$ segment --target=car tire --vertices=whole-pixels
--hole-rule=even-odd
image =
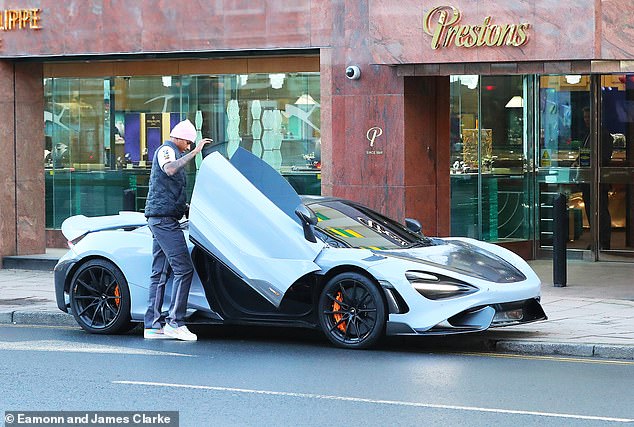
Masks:
[[[364,275],[353,272],[339,273],[329,280],[324,287],[319,298],[318,307],[319,324],[326,337],[334,344],[340,347],[354,349],[368,348],[376,344],[384,335],[386,320],[386,311],[384,299],[380,289],[374,282]]]
[[[102,259],[93,259],[82,264],[75,272],[71,280],[69,288],[71,310],[76,320],[81,327],[88,332],[96,334],[113,334],[126,332],[131,328],[130,305],[130,294],[126,279],[122,273],[112,262]]]

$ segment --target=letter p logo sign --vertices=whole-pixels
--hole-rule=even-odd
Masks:
[[[382,135],[383,131],[381,127],[375,126],[376,127],[372,127],[367,131],[366,136],[368,140],[370,143],[370,147],[374,147],[374,143],[376,138]]]

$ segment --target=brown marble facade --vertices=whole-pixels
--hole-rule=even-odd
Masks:
[[[42,114],[44,107],[42,63],[16,63],[15,68],[15,163],[17,234],[17,254],[43,253],[45,249],[45,209],[43,165],[44,141],[44,128],[41,124],[43,119]]]
[[[43,253],[45,249],[45,230],[43,158],[44,146],[44,130],[41,124],[43,108],[42,65],[37,63],[13,63],[0,60],[0,119],[4,125],[0,128],[0,170],[2,170],[2,184],[0,188],[0,255],[18,254]]]
[[[441,111],[432,107],[437,103],[436,91],[426,92],[433,84],[424,85],[424,77],[406,93],[404,80],[398,76],[396,68],[373,64],[366,36],[369,22],[368,2],[332,2],[332,17],[340,17],[333,20],[331,48],[321,50],[322,160],[322,193],[356,200],[401,221],[406,217],[418,218],[422,223],[427,234],[448,234],[448,220],[438,221],[438,217],[449,218],[449,177],[446,173],[446,185],[438,185],[436,173],[437,137],[446,133],[448,141],[449,123],[437,120]],[[362,72],[359,80],[350,80],[344,74],[348,65],[358,65]],[[368,131],[376,126],[382,130],[371,147],[368,137]],[[446,104],[448,121],[448,79],[446,80]],[[448,144],[444,150],[449,158]]]
[[[332,30],[332,48],[321,50],[322,160],[322,193],[356,200],[400,221],[409,216],[422,222],[424,233],[436,235],[449,235],[450,194],[448,174],[443,166],[449,163],[449,121],[449,78],[440,77],[403,79],[394,67],[374,64],[366,35],[371,24],[369,2],[332,2],[333,25]],[[350,80],[344,74],[348,65],[358,65],[362,72],[359,80]],[[383,133],[376,138],[371,148],[367,130],[379,127]]]
[[[311,27],[315,26],[318,34],[328,26],[328,21],[324,19],[328,2],[304,0],[288,1],[245,0],[219,1],[185,0],[175,2],[171,0],[138,1],[120,0],[65,0],[32,0],[17,2],[0,1],[2,9],[40,8],[40,30],[15,30],[2,33],[3,45],[0,56],[50,56],[117,53],[153,53],[211,51],[249,49],[269,49],[294,48],[311,46]]]
[[[44,213],[44,177],[42,172],[44,145],[44,130],[42,125],[43,99],[42,76],[42,65],[37,63],[13,63],[0,60],[0,119],[3,125],[0,129],[0,169],[2,173],[2,184],[0,188],[0,255],[17,254],[43,253],[45,248]]]
[[[634,3],[615,0],[544,0],[537,3],[525,1],[511,2],[504,0],[475,1],[469,0],[456,0],[440,2],[369,0],[371,49],[375,63],[391,64],[432,63],[484,63],[530,61],[593,60],[598,59],[615,60],[628,60],[634,56],[632,21],[634,14]],[[431,36],[425,32],[422,24],[425,13],[438,6],[451,6],[460,11],[461,17],[457,25],[482,25],[486,17],[491,17],[490,25],[529,23],[528,42],[521,46],[486,46],[466,48],[454,45],[433,49]]]
[[[586,59],[631,59],[634,54],[631,24],[634,13],[634,3],[620,0],[542,0],[538,2],[497,0],[457,0],[434,2],[415,0],[363,0],[359,1],[327,0],[235,0],[217,1],[185,0],[177,2],[162,0],[132,2],[127,0],[31,0],[19,2],[0,1],[0,9],[40,8],[38,30],[25,29],[2,32],[2,47],[0,57],[18,57],[109,54],[201,52],[338,46],[341,40],[358,41],[371,56],[369,63],[381,64],[567,60]],[[490,25],[529,23],[529,42],[520,47],[485,47],[466,49],[454,46],[437,50],[431,48],[431,37],[424,32],[422,22],[426,12],[437,6],[452,6],[461,12],[460,24],[479,25],[490,15]],[[348,33],[333,37],[343,25]]]
[[[12,62],[6,61],[0,61],[0,124],[0,154],[0,200],[0,255],[15,254],[17,250],[16,243],[15,175],[15,128],[13,124],[15,120],[13,79],[14,73],[14,66]],[[33,197],[41,197],[41,195],[33,195]]]
[[[634,34],[631,26],[634,3],[615,0],[543,0],[539,2],[495,0],[456,0],[434,3],[417,0],[295,0],[168,1],[87,0],[25,0],[18,7],[41,9],[39,30],[26,29],[0,32],[0,136],[2,183],[0,190],[0,255],[42,252],[46,241],[44,234],[44,187],[42,173],[43,130],[41,126],[43,106],[42,70],[48,60],[66,60],[68,67],[80,70],[86,57],[110,60],[112,69],[122,70],[132,64],[139,74],[138,63],[116,62],[123,54],[153,54],[153,63],[163,60],[162,54],[170,54],[171,63],[179,61],[178,55],[192,53],[207,57],[247,51],[251,59],[258,50],[267,53],[289,50],[320,52],[322,147],[322,193],[355,199],[400,220],[410,216],[420,220],[426,234],[448,235],[450,231],[449,144],[449,74],[509,74],[593,71],[610,59],[609,66],[634,67]],[[431,37],[423,32],[423,14],[431,8],[444,5],[456,7],[462,12],[462,23],[476,25],[490,15],[494,24],[530,23],[529,41],[521,46],[431,49]],[[349,65],[358,65],[362,73],[358,81],[345,78],[345,68]],[[370,148],[368,129],[379,126],[382,131]],[[0,9],[17,6],[0,0]],[[31,62],[12,62],[29,56]],[[82,62],[72,62],[74,56],[82,56]],[[100,66],[94,62],[84,66]]]
[[[600,14],[597,18],[597,26],[601,29],[600,48],[600,57],[603,59],[627,59],[631,60],[634,56],[634,44],[632,41],[634,38],[634,3],[615,0],[600,0]]]

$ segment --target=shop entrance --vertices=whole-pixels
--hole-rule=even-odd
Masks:
[[[600,226],[598,232],[599,260],[634,260],[634,74],[618,74],[614,75],[597,76],[601,81],[598,143],[601,156],[598,168],[598,222]]]
[[[538,197],[537,226],[539,231],[538,246],[539,251],[549,251],[552,247],[552,238],[554,227],[552,206],[554,197],[558,194],[565,194],[568,201],[568,248],[572,257],[594,260],[602,259],[634,260],[634,253],[631,216],[634,205],[632,197],[633,167],[630,144],[634,135],[634,92],[628,88],[628,75],[567,75],[563,76],[540,76],[539,81],[539,113],[538,118],[539,140],[536,158],[538,167],[536,176]]]

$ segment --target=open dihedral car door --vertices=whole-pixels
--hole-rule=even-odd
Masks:
[[[211,253],[271,303],[279,307],[285,292],[300,277],[320,268],[313,262],[325,244],[320,241],[313,243],[306,240],[301,225],[295,221],[255,186],[237,169],[219,153],[213,152],[202,161],[196,180],[190,206],[189,229],[190,239]],[[278,173],[276,179],[284,179]]]

